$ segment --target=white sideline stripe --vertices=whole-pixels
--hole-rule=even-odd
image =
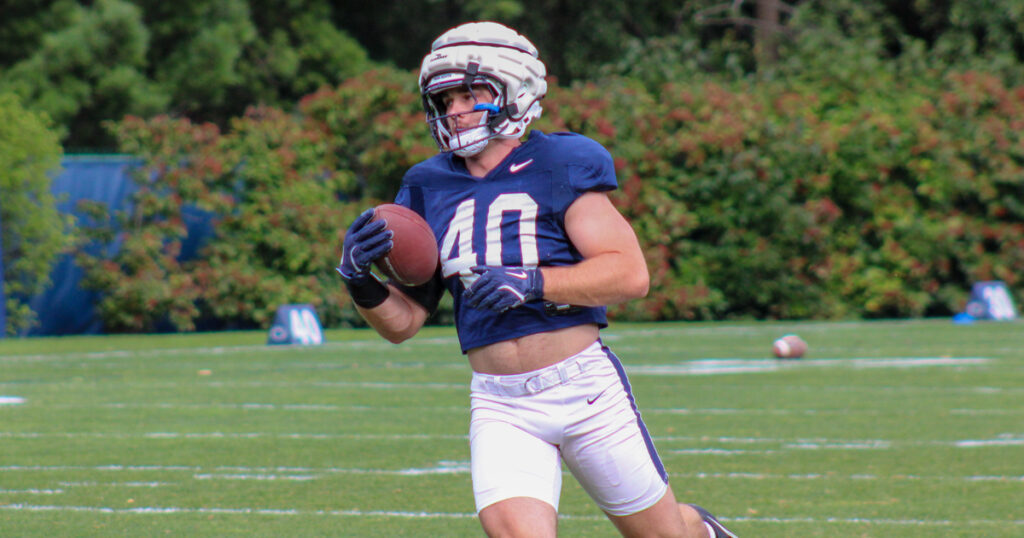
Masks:
[[[971,416],[976,415],[1000,415],[1019,414],[1024,413],[1024,408],[1010,409],[977,409],[959,408],[957,409],[951,409],[949,413],[956,415],[967,415]]]
[[[723,521],[732,523],[739,522],[776,523],[786,524],[801,523],[857,524],[909,526],[950,526],[957,525],[980,526],[1003,526],[1007,525],[1018,526],[1024,525],[1024,520],[936,520],[914,519],[870,518],[846,517],[734,517],[717,517]]]
[[[476,518],[476,513],[411,512],[400,511],[326,510],[312,510],[261,508],[224,508],[202,507],[196,508],[174,507],[150,507],[116,508],[107,507],[7,504],[0,506],[2,510],[37,512],[60,511],[114,514],[187,514],[195,513],[204,514],[293,516],[320,516],[324,515],[339,516],[417,518],[444,518],[453,519]]]
[[[162,439],[261,439],[310,440],[411,440],[423,441],[446,440],[464,440],[469,437],[465,434],[358,434],[239,432],[143,432],[139,433],[117,432],[0,432],[0,438],[29,439],[63,438]],[[808,450],[831,449],[887,449],[897,446],[950,446],[964,448],[996,446],[1015,446],[1024,445],[1024,434],[1004,434],[992,439],[941,440],[927,441],[903,440],[899,441],[875,439],[861,440],[809,439],[794,439],[749,437],[654,436],[654,440],[660,442],[714,442],[740,444],[775,444],[784,448]]]
[[[956,366],[979,365],[988,363],[992,359],[980,357],[953,358],[949,357],[892,357],[888,358],[853,358],[780,360],[770,359],[739,359],[733,358],[692,360],[674,364],[658,365],[644,365],[626,366],[627,373],[631,375],[701,375],[772,372],[809,367],[843,367],[855,369],[880,368],[903,368],[933,366]]]
[[[703,479],[730,479],[755,480],[778,479],[808,481],[812,480],[887,481],[933,481],[956,482],[964,481],[969,482],[1024,482],[1024,475],[1016,476],[993,476],[989,475],[971,476],[942,476],[908,475],[904,474],[883,476],[868,474],[840,475],[812,473],[803,474],[793,473],[788,474],[774,473],[747,473],[743,472],[711,473],[695,472],[697,473],[670,473],[670,477],[679,477]]]
[[[318,479],[320,476],[312,475],[287,475],[265,474],[197,474],[193,477],[198,480],[208,480],[257,481],[310,481]]]
[[[117,508],[107,507],[7,504],[0,506],[1,510],[35,512],[52,512],[63,511],[93,513],[147,515],[190,514],[297,516],[386,517],[408,519],[476,519],[476,513],[417,512],[386,510],[304,510],[292,508],[228,508],[206,507],[193,508],[177,507],[151,507]],[[725,522],[747,522],[787,524],[796,523],[859,524],[913,526],[951,526],[955,525],[986,526],[1024,525],[1024,520],[947,520],[902,519],[845,517],[734,517],[718,517]],[[604,516],[563,514],[558,519],[593,521],[604,521]]]
[[[335,467],[319,468],[278,466],[274,467],[223,466],[207,469],[197,466],[121,465],[78,466],[21,466],[15,465],[0,467],[0,471],[11,472],[58,472],[81,471],[114,472],[190,472],[195,480],[309,480],[327,475],[344,475],[348,474],[394,476],[456,475],[470,473],[470,463],[466,461],[442,461],[433,467],[424,468],[390,469],[340,468]],[[707,479],[759,480],[772,479],[799,480],[803,481],[817,480],[942,481],[961,482],[1024,482],[1024,475],[974,475],[970,476],[886,475],[861,474],[843,475],[812,473],[801,474],[797,473],[784,474],[780,473],[740,472],[714,473],[695,472],[691,473],[671,473],[672,477]],[[155,487],[177,483],[156,481],[112,483],[90,482],[59,482],[63,487],[121,485],[141,487]]]
[[[202,388],[221,389],[250,388],[321,388],[325,389],[342,388],[358,388],[375,390],[416,389],[469,391],[469,383],[400,383],[378,382],[194,382],[135,382],[128,384],[119,381],[110,383],[106,386],[123,387],[128,386],[134,389],[190,389]],[[1011,386],[1003,387],[981,386],[966,387],[958,386],[899,386],[867,385],[855,386],[833,385],[810,386],[802,385],[779,386],[778,390],[791,391],[841,392],[850,392],[860,394],[887,393],[921,393],[929,395],[940,394],[974,394],[987,395],[1024,394],[1024,386]],[[34,386],[81,388],[82,382],[59,381],[34,383]],[[0,381],[0,387],[7,386],[22,385],[19,383]],[[104,386],[99,382],[90,382],[91,386]]]
[[[14,465],[0,466],[0,471],[53,472],[80,471],[119,472],[192,472],[194,478],[202,480],[213,479],[248,479],[252,480],[303,479],[310,476],[328,474],[352,474],[413,476],[447,474],[463,474],[471,472],[469,461],[463,462],[440,461],[436,466],[427,468],[387,469],[343,468],[332,467],[324,468],[293,467],[287,466],[268,467],[222,466],[205,470],[199,466],[126,465],[117,464],[90,466],[61,465],[45,466],[30,465],[26,466]],[[141,486],[152,485],[171,485],[166,482],[126,482],[125,485],[137,484]],[[90,482],[68,483],[61,482],[61,484],[86,485],[118,485],[118,483],[100,483]]]
[[[257,381],[249,382],[197,381],[195,382],[174,382],[110,383],[119,386],[127,385],[133,388],[144,389],[162,388],[175,389],[183,387],[193,388],[225,388],[229,389],[246,388],[356,388],[386,390],[403,389],[420,389],[469,391],[469,383],[450,383],[428,382],[419,383],[407,382],[326,382],[322,381],[314,382],[261,382]],[[81,382],[73,382],[62,381],[50,383],[35,383],[36,386],[62,387],[60,386],[81,387]],[[0,382],[0,386],[17,384],[8,382]]]
[[[196,409],[228,409],[251,410],[286,411],[380,411],[385,410],[420,411],[448,411],[469,414],[469,406],[418,406],[414,407],[355,405],[259,403],[254,402],[233,404],[221,403],[206,404],[155,402],[151,403],[121,402],[112,402],[92,405],[60,404],[45,407],[76,409],[95,407],[119,409],[164,409],[173,410]]]
[[[0,432],[0,438],[33,439],[60,438],[135,439],[139,438],[146,439],[257,439],[266,438],[294,440],[465,440],[469,436],[465,434],[339,434],[317,433],[279,433],[257,432],[145,432],[139,433],[113,432]]]
[[[44,407],[54,409],[77,409],[92,408],[190,410],[221,409],[278,411],[343,412],[410,411],[408,410],[468,414],[470,409],[466,406],[417,406],[413,408],[405,406],[355,405],[320,404],[260,403],[254,402],[230,404],[226,403],[120,402],[109,402],[93,404],[66,404],[36,405],[37,408]],[[641,413],[645,415],[723,415],[784,416],[826,416],[875,415],[883,410],[865,409],[848,410],[844,409],[823,410],[815,409],[690,408],[644,408]],[[961,408],[948,410],[951,415],[1001,415],[1024,414],[1024,409],[974,409]],[[886,411],[888,415],[898,414],[902,410]]]
[[[43,495],[55,495],[64,493],[64,490],[60,489],[24,489],[20,490],[4,489],[0,489],[0,494],[20,494]]]
[[[97,482],[93,481],[75,482],[66,482],[62,481],[57,483],[64,487],[127,487],[154,488],[178,484],[171,482],[160,482],[156,481],[148,482],[133,481],[123,482]]]
[[[954,446],[961,447],[980,447],[1003,446],[1024,446],[1024,439],[1012,439],[973,440],[964,440],[956,442]]]
[[[251,345],[198,347],[81,352],[42,353],[19,355],[0,355],[0,362],[9,361],[85,360],[103,360],[117,358],[127,358],[150,357],[187,354],[192,356],[201,355],[223,355],[233,353],[265,353],[294,352],[298,351],[309,352],[350,348],[372,350],[387,350],[391,352],[401,352],[406,350],[384,340],[356,340],[336,342],[326,342],[317,346],[293,345]],[[457,337],[418,338],[416,343],[435,345],[452,345],[458,343]]]
[[[390,390],[395,389],[407,389],[411,388],[422,389],[449,389],[468,390],[469,383],[450,383],[428,382],[419,383],[405,382],[300,382],[291,383],[271,382],[225,382],[216,381],[212,382],[191,384],[192,386],[201,385],[217,388],[235,388],[244,387],[248,388],[283,387],[310,387],[333,388],[361,388]],[[170,387],[178,387],[184,385],[180,383],[161,384]],[[134,384],[131,386],[144,386]]]
[[[0,405],[17,405],[25,403],[25,398],[14,396],[0,396]]]

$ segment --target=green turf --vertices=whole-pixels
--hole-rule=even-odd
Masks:
[[[267,347],[265,333],[247,332],[183,335],[105,336],[0,340],[0,396],[25,398],[23,404],[0,404],[0,535],[14,536],[481,536],[473,511],[466,438],[469,372],[450,328],[431,328],[404,345],[390,345],[366,330],[328,331],[323,347]],[[636,399],[670,474],[677,497],[710,508],[743,537],[1024,536],[1024,325],[1014,322],[955,325],[948,320],[855,323],[615,324],[603,337],[629,369]],[[617,535],[568,475],[562,492],[560,535],[584,537]],[[773,338],[794,331],[810,343],[807,358],[780,362],[768,356]]]

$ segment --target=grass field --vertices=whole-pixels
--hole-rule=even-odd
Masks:
[[[328,331],[323,347],[266,347],[263,332],[0,340],[0,534],[4,536],[482,536],[474,512],[468,468],[468,370],[451,329],[431,328],[404,345],[390,345],[366,330]],[[709,507],[743,537],[1024,537],[1024,323],[996,322],[954,325],[948,319],[908,322],[756,324],[616,324],[603,335],[627,367],[639,405],[670,474],[677,497]],[[570,476],[562,490],[560,536],[584,537],[617,535]],[[798,362],[769,359],[771,340],[785,332],[798,332],[810,345],[808,356]]]

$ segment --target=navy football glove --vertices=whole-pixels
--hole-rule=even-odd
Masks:
[[[359,215],[347,230],[343,245],[342,256],[337,271],[348,283],[359,284],[366,281],[371,275],[370,270],[373,262],[387,254],[393,247],[393,232],[385,229],[387,223],[382,220],[370,222],[374,214],[374,209],[370,208]]]
[[[470,269],[481,276],[464,293],[464,297],[468,306],[480,309],[488,309],[500,313],[519,306],[529,301],[542,297],[543,291],[543,277],[539,268],[480,266],[475,266]]]

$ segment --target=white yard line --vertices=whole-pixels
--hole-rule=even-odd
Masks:
[[[160,402],[110,402],[91,404],[70,404],[36,405],[37,409],[43,407],[50,409],[86,409],[97,408],[120,409],[158,409],[175,411],[186,410],[206,410],[215,409],[257,411],[345,412],[373,412],[393,410],[397,411],[436,412],[452,412],[469,415],[469,406],[382,406],[360,405],[316,404],[292,403],[260,403],[256,402],[234,403],[182,403]]]
[[[318,346],[286,345],[267,345],[263,344],[251,345],[195,347],[179,348],[124,350],[85,352],[65,352],[16,355],[0,355],[0,362],[33,361],[85,360],[105,360],[112,359],[169,356],[217,356],[238,353],[250,354],[259,353],[277,354],[281,353],[312,352],[328,350],[386,350],[393,353],[419,352],[409,348],[401,348],[382,339],[376,340],[358,340],[335,342],[327,342]],[[459,342],[455,336],[416,339],[418,344],[448,346],[455,346]]]
[[[93,439],[264,439],[301,440],[393,440],[414,441],[467,440],[467,434],[410,434],[322,433],[310,432],[298,433],[246,432],[0,432],[0,438],[21,439],[80,438]],[[888,449],[901,446],[949,446],[961,448],[1012,446],[1024,446],[1024,434],[1006,433],[990,439],[932,440],[926,441],[904,440],[865,439],[792,438],[748,437],[668,436],[654,436],[654,441],[663,443],[684,442],[705,445],[709,443],[740,444],[746,445],[757,444],[777,445],[777,448],[807,450],[832,449],[841,450]]]
[[[387,510],[305,510],[294,508],[265,508],[243,507],[234,508],[208,507],[191,508],[185,507],[145,507],[119,508],[95,506],[34,505],[17,503],[0,505],[0,510],[23,512],[68,512],[137,515],[163,515],[186,514],[286,516],[324,516],[414,519],[474,519],[477,514],[465,512],[439,512]],[[846,517],[719,517],[723,522],[746,522],[787,524],[800,523],[839,524],[864,524],[884,526],[947,527],[952,526],[1024,526],[1024,520],[949,520],[870,518]],[[560,519],[570,520],[603,521],[604,516],[563,514]]]
[[[823,368],[834,368],[838,367],[855,369],[928,367],[943,366],[977,366],[989,363],[992,359],[980,357],[885,357],[881,358],[849,358],[778,360],[770,359],[707,359],[691,360],[673,364],[625,366],[629,375],[655,375],[659,376],[672,375],[705,375],[773,372],[812,367]]]
[[[470,463],[466,461],[441,461],[431,467],[395,469],[376,469],[362,468],[277,466],[273,467],[233,466],[219,466],[204,468],[200,466],[161,465],[125,465],[121,464],[89,466],[72,465],[30,466],[9,465],[0,467],[1,472],[69,472],[78,471],[101,472],[139,472],[190,473],[195,480],[307,481],[331,475],[422,476],[435,475],[465,475],[470,473]],[[777,480],[884,481],[898,482],[909,481],[970,482],[1024,482],[1024,475],[972,475],[966,476],[901,474],[895,475],[883,475],[866,474],[844,475],[825,473],[788,473],[740,472],[716,473],[695,472],[691,473],[673,472],[671,476],[676,477],[702,479],[759,480],[773,479]],[[155,481],[148,482],[135,481],[131,482],[59,482],[62,487],[95,486],[156,487],[175,483]]]
[[[415,440],[429,441],[446,440],[467,440],[467,434],[376,434],[292,433],[248,432],[0,432],[0,438],[31,439],[61,438],[68,439],[82,438],[89,439],[271,439],[294,440],[400,440],[404,441]]]
[[[162,402],[108,402],[102,403],[68,404],[34,404],[34,408],[61,409],[155,409],[173,411],[196,410],[286,411],[313,412],[372,412],[389,411],[442,412],[469,415],[469,406],[422,406],[352,405],[254,402],[234,403],[184,403]],[[776,409],[754,408],[656,408],[648,407],[641,409],[642,415],[772,416],[818,416],[885,415],[920,414],[921,410],[907,409]],[[959,408],[946,410],[936,410],[936,415],[948,414],[970,416],[999,416],[1024,414],[1024,408],[992,408],[980,409]]]

